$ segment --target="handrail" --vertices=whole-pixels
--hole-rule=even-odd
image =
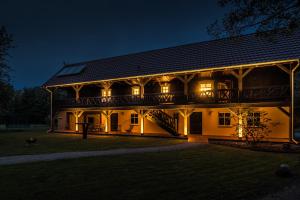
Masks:
[[[121,95],[106,97],[81,97],[78,99],[73,98],[60,100],[56,100],[56,106],[65,106],[69,107],[80,106],[98,106],[102,107],[115,106],[142,105],[150,105],[148,106],[163,104],[182,104],[205,103],[226,103],[249,102],[258,100],[261,101],[285,100],[290,96],[289,87],[284,85],[282,86],[259,87],[251,88],[244,88],[243,92],[239,95],[238,89],[223,89],[209,90],[198,93],[194,93],[187,96],[182,93],[177,92],[171,93],[154,93],[146,94],[142,97],[138,95]]]

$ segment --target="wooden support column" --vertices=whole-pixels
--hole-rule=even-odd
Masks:
[[[80,97],[80,90],[82,89],[83,85],[76,85],[72,86],[75,91],[76,95],[76,101],[78,101]]]
[[[103,115],[104,113],[105,119],[105,133],[108,133],[110,131],[109,124],[110,126],[110,122],[109,118],[113,112],[114,111],[108,110],[102,111]]]
[[[237,78],[238,80],[238,85],[239,97],[240,97],[243,90],[243,79],[248,73],[252,71],[253,68],[249,68],[244,72],[243,73],[243,68],[239,68],[238,71],[238,73],[237,73],[233,70],[232,69],[231,74]]]
[[[188,120],[189,116],[193,113],[194,109],[190,110],[186,109],[181,109],[183,110],[178,110],[179,114],[183,117],[184,121],[184,135],[188,135]]]
[[[127,80],[124,80],[124,82],[126,82],[128,84],[132,86],[138,85],[140,88],[140,97],[143,98],[144,98],[144,88],[147,83],[151,80],[153,79],[150,77],[148,78],[139,78]]]
[[[139,110],[141,111],[136,111],[140,116],[140,120],[141,118],[140,123],[140,132],[142,136],[144,133],[144,121],[146,116],[149,112],[149,110],[144,111],[146,110]]]
[[[184,85],[184,95],[188,96],[188,83],[194,78],[195,74],[188,75],[186,74],[183,76],[176,76]]]
[[[79,119],[84,112],[85,111],[74,111],[73,113],[75,117],[75,131],[78,132],[79,130],[79,125],[78,122],[79,124]]]

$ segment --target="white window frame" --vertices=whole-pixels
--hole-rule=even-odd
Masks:
[[[230,127],[231,125],[231,114],[230,112],[218,112],[218,126],[225,127]],[[220,124],[220,118],[222,117],[223,119],[223,124]],[[229,118],[229,122],[230,122],[229,124],[226,124],[226,118]],[[226,116],[226,114],[229,114],[229,117]],[[221,115],[222,115],[224,116],[220,116]]]
[[[138,125],[139,123],[139,117],[137,113],[131,113],[130,118],[130,124],[133,125]]]

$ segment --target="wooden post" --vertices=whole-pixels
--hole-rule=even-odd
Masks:
[[[109,128],[110,120],[109,119],[110,115],[114,112],[112,111],[107,110],[102,112],[104,114],[105,118],[105,133],[108,133],[110,131]]]
[[[240,99],[243,89],[243,79],[248,73],[252,71],[253,68],[249,68],[244,72],[243,73],[243,68],[239,68],[238,71],[238,73],[236,73],[236,72],[232,70],[231,73],[234,76],[238,79],[238,92],[239,90],[238,95]]]
[[[184,85],[184,95],[188,96],[188,83],[194,78],[195,74],[189,75],[185,74],[184,76],[176,76]]]
[[[140,96],[143,100],[144,96],[144,84],[140,84]]]
[[[144,118],[143,111],[141,111],[141,118],[140,131],[143,136],[144,133]]]
[[[188,135],[189,130],[188,129],[188,117],[193,113],[194,109],[191,110],[185,109],[181,110],[178,110],[179,114],[183,117],[184,121],[183,126],[184,124],[184,135]]]
[[[282,64],[278,64],[274,65],[276,66],[283,71],[289,75],[290,79],[290,91],[291,99],[289,109],[289,142],[292,142],[293,138],[293,106],[294,98],[293,100],[294,86],[294,75],[292,66],[290,66],[290,69],[286,68],[287,67]],[[280,110],[284,112],[284,108],[283,110],[279,108]],[[294,67],[297,68],[297,67],[298,66]]]
[[[83,85],[74,85],[76,86],[72,86],[75,91],[76,95],[75,99],[76,97],[76,101],[78,101],[80,97],[80,90],[82,89]]]
[[[78,122],[79,124],[79,119],[84,112],[85,111],[74,111],[73,113],[75,117],[75,131],[78,132],[79,131],[79,127]]]
[[[146,115],[149,113],[149,110],[146,111],[142,110],[138,111],[140,110],[136,110],[136,111],[140,116],[140,120],[141,118],[140,123],[141,121],[140,126],[140,132],[142,136],[144,133],[144,123]]]

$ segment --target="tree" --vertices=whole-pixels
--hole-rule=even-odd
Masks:
[[[3,26],[1,27],[0,28],[0,82],[7,83],[8,83],[9,79],[9,71],[10,69],[8,65],[7,66],[7,61],[6,59],[8,55],[8,51],[11,47],[12,49],[12,44],[13,40],[12,39],[12,35],[7,32],[5,27]]]
[[[16,119],[26,119],[28,124],[29,123],[36,123],[43,124],[47,122],[49,113],[49,96],[45,90],[39,87],[36,87],[32,88],[25,88],[21,90],[15,92],[14,104],[14,108],[12,113],[12,117]]]
[[[11,111],[13,98],[14,96],[14,90],[12,86],[10,84],[0,81],[0,119],[3,118]]]
[[[232,117],[236,123],[232,124],[235,128],[236,132],[234,135],[245,139],[247,144],[254,145],[258,143],[267,136],[271,132],[270,127],[271,125],[275,126],[275,124],[271,124],[272,120],[268,117],[268,113],[266,111],[262,111],[258,112],[250,108],[245,108],[243,109],[239,109],[233,117]]]
[[[300,0],[219,0],[218,3],[221,7],[230,9],[229,13],[226,13],[221,21],[218,20],[211,24],[207,29],[209,34],[216,38],[236,36],[251,32],[255,32],[260,35],[268,35],[280,32],[288,33],[292,32],[299,27],[300,23]]]
[[[14,95],[14,91],[12,86],[9,83],[9,67],[6,62],[6,58],[8,55],[8,51],[12,46],[12,37],[11,35],[7,33],[7,32],[4,26],[0,27],[0,121],[3,121],[3,118],[10,112],[11,104]]]

